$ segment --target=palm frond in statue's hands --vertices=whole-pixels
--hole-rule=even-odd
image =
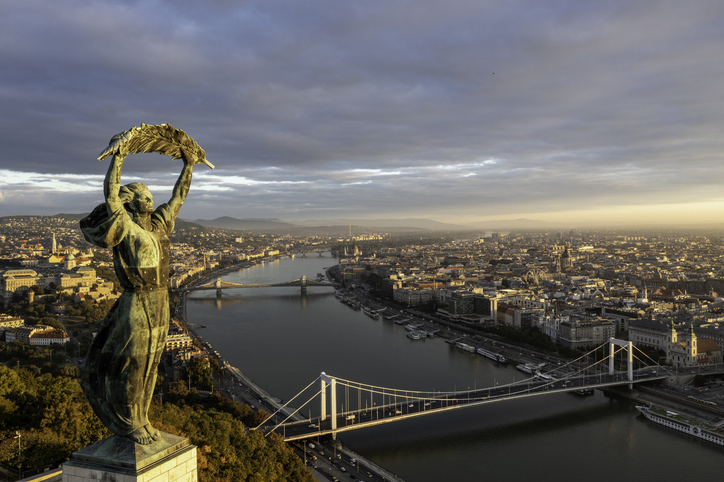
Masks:
[[[152,125],[142,124],[141,127],[134,127],[112,137],[107,148],[98,156],[98,160],[102,160],[112,155],[119,155],[123,157],[132,154],[157,152],[163,155],[170,155],[173,161],[186,156],[188,161],[193,164],[203,162],[213,169],[214,165],[206,160],[205,151],[189,136],[182,130],[173,128],[170,124]],[[191,155],[194,159],[188,159]]]

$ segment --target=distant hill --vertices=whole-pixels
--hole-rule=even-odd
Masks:
[[[294,224],[283,222],[275,218],[253,218],[239,219],[226,216],[210,220],[196,219],[194,223],[204,226],[227,229],[259,231],[275,231],[292,229],[296,227]]]
[[[297,224],[304,226],[349,226],[351,221],[352,227],[359,226],[369,228],[383,228],[387,229],[394,228],[408,228],[430,230],[438,231],[443,230],[464,230],[469,229],[469,226],[438,222],[438,221],[422,218],[405,218],[401,219],[389,218],[381,219],[356,219],[308,220],[299,221]]]
[[[175,223],[175,230],[188,229],[199,229],[207,232],[207,227],[193,222],[185,221],[180,218],[176,218]]]
[[[57,217],[65,219],[72,219],[79,220],[87,216],[90,213],[72,214],[61,213],[54,216],[52,217]]]

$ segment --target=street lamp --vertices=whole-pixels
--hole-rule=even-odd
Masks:
[[[16,435],[14,438],[18,440],[18,462],[19,478],[22,479],[21,458],[21,442],[20,437],[21,439],[21,435],[18,430],[17,432],[16,430]]]

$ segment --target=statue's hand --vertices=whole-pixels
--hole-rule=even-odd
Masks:
[[[185,165],[189,166],[193,166],[197,164],[204,163],[204,160],[200,160],[196,154],[192,151],[188,149],[181,148],[181,157]]]

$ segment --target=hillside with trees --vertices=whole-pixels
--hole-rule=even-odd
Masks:
[[[93,413],[79,385],[77,368],[58,366],[53,363],[21,366],[21,362],[47,360],[53,357],[49,349],[38,350],[29,347],[22,355],[9,351],[0,354],[4,362],[12,361],[13,368],[0,363],[0,440],[0,463],[8,470],[17,470],[20,463],[24,472],[45,467],[54,467],[69,459],[71,453],[111,435]],[[150,415],[153,425],[160,430],[187,437],[197,448],[199,481],[294,481],[311,482],[315,479],[280,436],[273,434],[266,437],[260,432],[248,431],[247,427],[254,427],[267,415],[261,411],[253,411],[248,405],[228,400],[217,394],[202,398],[195,390],[188,391],[184,382],[176,382],[169,385],[164,395],[153,399]],[[20,452],[16,433],[20,434]]]

